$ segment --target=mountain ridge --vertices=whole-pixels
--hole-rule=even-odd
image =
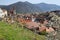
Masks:
[[[55,4],[51,4],[43,3],[33,4],[26,1],[24,2],[19,1],[19,2],[14,3],[9,5],[5,5],[1,6],[0,4],[0,8],[4,8],[8,10],[9,10],[14,7],[17,7],[15,8],[17,13],[27,13],[40,12],[45,12],[49,11],[60,10],[60,6],[59,6]]]

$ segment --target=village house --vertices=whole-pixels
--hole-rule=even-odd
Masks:
[[[7,10],[3,9],[0,8],[0,18],[5,18],[3,17],[7,16]]]
[[[25,23],[26,26],[25,27],[29,29],[35,29],[35,31],[38,27],[38,31],[41,32],[46,31],[48,33],[53,31],[55,30],[51,27],[47,28],[49,27],[46,27],[46,24],[48,24],[48,21],[50,21],[44,18],[45,16],[44,15],[42,16],[35,15],[27,14],[24,14],[20,15],[20,17],[18,19],[19,22],[23,24]],[[25,16],[22,16],[23,15]],[[49,18],[48,17],[48,19],[49,19]]]
[[[40,23],[33,22],[31,21],[32,22],[27,22],[26,25],[27,28],[31,29],[37,27],[39,27]]]

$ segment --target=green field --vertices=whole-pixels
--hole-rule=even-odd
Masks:
[[[45,40],[45,36],[36,34],[29,30],[25,28],[22,28],[21,25],[19,27],[16,23],[12,24],[9,24],[5,22],[1,22],[0,20],[0,40],[36,40],[34,39],[39,40]]]

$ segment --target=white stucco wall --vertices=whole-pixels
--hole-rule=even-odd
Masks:
[[[7,17],[7,11],[3,12],[3,11],[0,7],[0,18],[4,18],[5,14]]]

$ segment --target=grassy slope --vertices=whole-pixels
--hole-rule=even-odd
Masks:
[[[15,24],[8,24],[4,22],[1,22],[0,20],[0,40],[34,40],[36,38],[38,40],[45,40],[44,36],[36,34],[29,30],[21,27],[17,27],[15,22]]]

